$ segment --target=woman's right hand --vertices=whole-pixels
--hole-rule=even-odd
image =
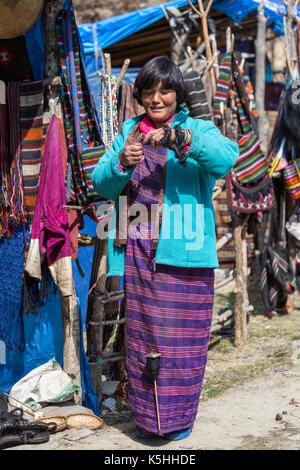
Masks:
[[[121,166],[125,168],[128,168],[134,165],[136,165],[140,163],[144,160],[144,155],[143,148],[142,144],[138,143],[134,144],[132,144],[126,145],[120,154],[119,159]]]

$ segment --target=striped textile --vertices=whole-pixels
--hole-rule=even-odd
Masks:
[[[220,63],[220,73],[216,88],[216,92],[213,105],[213,115],[215,124],[219,127],[223,127],[222,132],[226,133],[227,129],[224,128],[224,121],[222,126],[221,103],[223,103],[225,113],[227,106],[227,98],[230,91],[233,95],[241,128],[242,137],[237,141],[239,148],[240,154],[233,170],[241,184],[253,183],[259,181],[266,175],[269,164],[267,159],[261,150],[261,142],[254,131],[253,126],[244,108],[248,109],[249,107],[246,101],[247,95],[238,67],[233,58],[231,52],[227,52]]]
[[[202,80],[199,75],[199,73],[195,71],[192,71],[184,74],[184,82],[188,92],[188,95],[186,99],[186,104],[190,111],[190,116],[196,119],[210,120],[212,118],[208,103],[204,85]]]
[[[294,200],[299,198],[300,196],[300,179],[299,172],[296,161],[293,161],[283,169],[283,173],[284,183],[285,187],[290,198]]]
[[[69,168],[69,174],[72,173],[72,180],[70,185],[67,185],[67,198],[74,203],[85,205],[82,201],[86,202],[88,190],[86,183],[82,174],[82,160],[79,159],[85,147],[96,147],[102,143],[99,125],[94,107],[93,99],[89,91],[83,60],[81,55],[78,31],[73,10],[64,10],[59,14],[56,26],[56,33],[62,76],[64,100],[64,113],[66,133],[71,168]]]
[[[100,119],[101,129],[101,136],[105,146],[107,150],[110,148],[115,138],[118,134],[118,123],[117,100],[117,92],[118,86],[117,81],[117,77],[110,75],[106,74],[102,74],[101,77],[102,82],[101,93]]]
[[[226,233],[228,233],[232,225],[232,218],[228,208],[228,201],[227,190],[224,190],[218,195],[214,201],[215,210],[216,228],[216,241],[220,240]],[[223,248],[218,251],[218,257],[219,265],[220,269],[233,269],[235,266],[235,253],[234,240],[229,241]],[[247,257],[249,261],[253,260],[255,255],[255,239],[254,235],[246,232],[245,236],[247,243]],[[215,183],[218,184],[218,181]]]
[[[23,190],[21,168],[21,150],[20,127],[19,100],[19,94],[20,82],[11,82],[7,84],[6,93],[6,105],[1,105],[1,164],[0,168],[2,181],[1,185],[2,193],[0,203],[0,238],[4,236],[11,237],[17,225],[25,222],[23,203]]]
[[[125,285],[126,337],[126,366],[129,387],[128,392],[129,405],[137,428],[159,435],[192,426],[196,416],[206,363],[214,296],[214,270],[210,268],[181,268],[157,264],[155,273],[153,269],[154,251],[152,245],[151,233],[153,228],[151,222],[143,222],[135,227],[130,226],[130,234],[126,248],[124,281]],[[130,204],[141,203],[148,206],[157,203],[162,182],[163,168],[166,157],[166,150],[161,147],[154,151],[151,146],[144,146],[145,160],[136,167],[130,182]],[[151,351],[161,353],[159,374],[157,382],[157,388],[161,430],[158,429],[154,390],[154,385],[147,369],[145,355]]]
[[[123,81],[118,96],[118,113],[119,131],[120,134],[122,130],[122,126],[123,122],[127,120],[142,114],[146,111],[144,109],[133,97],[133,89],[134,85]]]
[[[220,63],[219,72],[219,76],[216,87],[216,92],[214,97],[213,108],[213,116],[215,124],[218,126],[222,118],[220,110],[220,105],[223,101],[225,110],[227,103],[227,98],[230,86],[231,81],[232,69],[232,52],[227,52],[223,58]]]
[[[28,227],[25,231],[23,224],[19,224],[15,229],[10,239],[6,237],[0,240],[0,340],[5,343],[7,351],[24,351],[25,345],[24,337],[23,316],[22,304],[23,292],[23,274],[25,254],[25,246],[29,236]]]
[[[4,82],[0,80],[0,181],[1,185],[0,198],[0,239],[8,229],[7,207],[8,207],[9,179],[9,154],[7,144],[7,139],[8,133],[7,129],[6,106],[6,86]]]
[[[21,136],[21,148],[22,172],[24,193],[24,209],[29,222],[32,220],[35,206],[40,175],[42,154],[43,134],[43,85],[42,81],[37,81],[33,82],[23,82],[20,86],[20,114]]]

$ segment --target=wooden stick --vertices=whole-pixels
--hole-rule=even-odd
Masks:
[[[31,406],[24,403],[16,399],[10,395],[4,392],[3,393],[4,395],[10,398],[23,406],[24,406],[33,411],[38,411],[36,410],[32,407]]]
[[[226,32],[226,50],[227,52],[232,51],[231,36],[231,28],[229,27],[227,27]]]
[[[299,0],[296,0],[295,4],[294,5],[293,16],[295,16],[297,12],[297,8],[298,6]]]
[[[117,80],[117,87],[118,89],[121,85],[128,68],[128,67],[130,63],[130,59],[126,58],[128,59],[125,59],[121,70]]]
[[[210,0],[208,4],[206,9],[205,13],[207,16],[209,12],[213,2],[213,0]]]
[[[193,54],[192,50],[190,46],[189,47],[188,45],[187,50],[190,60],[192,68],[192,70],[196,70],[194,57]]]
[[[288,54],[286,46],[284,44],[284,51],[286,58],[287,63],[290,75],[291,75],[291,78],[293,78],[293,71],[290,60]]]
[[[83,207],[70,205],[65,205],[63,206],[62,207],[62,208],[69,211],[72,210],[82,211],[85,210]]]
[[[212,200],[214,200],[222,193],[223,189],[224,188],[219,187],[218,188],[213,190],[213,193]]]
[[[218,53],[217,51],[215,55],[209,63],[208,61],[208,63],[202,74],[202,76],[203,76],[211,70],[212,70],[212,67],[218,55]]]
[[[262,0],[259,5],[257,19],[257,37],[255,42],[256,52],[256,66],[255,95],[255,99],[256,107],[258,114],[258,135],[262,142],[262,148],[264,153],[266,153],[268,144],[266,135],[265,130],[265,68],[266,46],[266,27],[267,19],[264,14],[264,3]]]
[[[214,285],[214,287],[215,291],[220,288],[223,287],[229,283],[234,280],[235,276],[235,272],[232,272],[228,277],[220,281]]]
[[[188,0],[189,4],[201,19],[202,24],[203,36],[205,44],[206,54],[206,58],[209,63],[212,61],[212,54],[210,45],[209,34],[208,29],[207,18],[210,8],[212,4],[212,0],[210,0],[207,7],[205,11],[204,10],[202,0],[198,0],[200,11],[192,4],[190,0]],[[215,71],[210,67],[210,79],[212,91],[212,96],[214,97],[216,90]]]
[[[49,86],[54,87],[61,87],[62,85],[62,81],[60,76],[57,76],[53,78],[48,78],[43,80],[43,87],[45,88]]]
[[[188,2],[194,11],[201,17],[202,13],[192,4],[190,0],[188,0]]]
[[[111,70],[111,55],[108,53],[104,53],[105,71],[105,72],[107,75],[111,75],[112,71]]]
[[[158,404],[157,387],[156,380],[154,380],[155,395],[156,405],[157,416],[158,424],[158,429],[160,432],[160,420]]]
[[[211,41],[212,46],[212,50],[213,56],[218,56],[218,52],[216,40],[215,36],[212,36]],[[214,69],[216,80],[217,81],[219,77],[219,65],[217,60],[216,63],[214,67]]]
[[[228,232],[220,238],[216,244],[217,251],[224,247],[225,246],[229,240],[230,241],[233,237],[233,233],[232,232]]]
[[[34,417],[35,417],[35,414],[31,413],[30,411],[24,410],[23,410],[24,412]],[[9,406],[12,406],[14,408],[18,408],[19,410],[19,407],[10,403],[9,402]]]

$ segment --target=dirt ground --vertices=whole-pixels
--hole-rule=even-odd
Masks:
[[[198,413],[192,434],[186,440],[170,442],[162,439],[138,440],[135,434],[135,427],[125,400],[117,402],[118,412],[112,412],[103,416],[104,423],[101,429],[97,431],[82,430],[78,431],[68,430],[52,435],[48,444],[20,446],[14,449],[89,450],[127,450],[130,456],[130,450],[177,450],[181,451],[214,450],[295,450],[300,448],[300,295],[298,290],[294,297],[294,310],[292,315],[273,316],[271,320],[266,316],[256,278],[249,285],[250,302],[255,307],[249,316],[248,331],[248,340],[239,348],[234,347],[232,338],[212,336],[208,356],[208,361]],[[215,295],[214,316],[233,301],[233,282]]]

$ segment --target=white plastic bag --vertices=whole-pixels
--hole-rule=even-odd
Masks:
[[[11,388],[10,395],[14,398],[36,409],[38,409],[50,403],[58,403],[67,401],[72,399],[76,391],[79,388],[70,377],[53,358],[46,363],[32,370]],[[9,402],[16,406],[21,406],[10,397]]]

